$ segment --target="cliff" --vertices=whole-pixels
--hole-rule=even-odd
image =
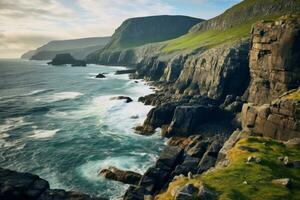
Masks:
[[[107,44],[103,50],[97,51],[87,57],[87,61],[103,64],[111,64],[118,63],[118,60],[122,60],[127,59],[126,61],[130,63],[136,63],[133,58],[131,54],[137,54],[142,50],[136,50],[139,52],[132,52],[130,49],[138,47],[146,44],[160,42],[176,38],[187,33],[192,26],[204,20],[185,16],[173,16],[163,15],[161,16],[156,16],[133,18],[127,20],[123,22],[119,28],[118,27],[112,37],[111,41]]]
[[[77,59],[83,59],[89,54],[99,49],[101,49],[109,42],[110,38],[111,37],[95,37],[91,38],[74,39],[70,40],[61,40],[51,41],[48,43],[34,50],[27,52],[20,57],[23,58],[35,60],[52,60],[55,56],[57,54],[65,53],[69,53]]]
[[[288,88],[299,87],[298,79],[293,79],[297,72],[291,73],[280,66],[277,59],[284,61],[282,65],[296,69],[294,60],[299,59],[292,56],[299,54],[299,49],[293,45],[298,39],[298,26],[297,17],[291,16],[284,16],[277,20],[254,25],[249,45],[248,40],[232,45],[226,44],[178,57],[172,61],[173,66],[180,67],[179,72],[173,71],[169,64],[154,59],[149,65],[144,65],[138,68],[139,74],[151,80],[159,81],[158,86],[162,89],[155,94],[139,99],[147,104],[157,105],[149,113],[142,127],[137,128],[138,133],[147,135],[153,133],[155,129],[160,128],[163,136],[170,138],[167,142],[168,146],[154,166],[144,174],[138,186],[129,188],[124,196],[125,200],[140,199],[150,195],[157,200],[174,199],[240,199],[241,195],[248,199],[270,199],[283,198],[296,199],[297,188],[300,181],[298,177],[299,171],[299,140],[300,136],[299,121],[299,88],[287,92]],[[277,81],[278,86],[287,83],[290,87],[270,87],[266,92],[281,96],[277,99],[273,99],[272,103],[261,105],[260,101],[255,104],[247,102],[249,96],[261,95],[256,91],[250,89],[254,80],[252,67],[253,63],[257,63],[255,74],[268,74],[263,80],[268,81],[270,77],[282,76],[279,72],[273,74],[266,72],[266,65],[271,69],[279,69],[284,75],[286,82]],[[253,56],[257,59],[257,54],[252,55],[254,50],[254,46],[265,47],[272,52],[267,59],[252,62]],[[199,79],[202,87],[195,86],[191,88],[180,84],[180,81],[190,80],[189,85]],[[247,69],[247,63],[241,68],[243,61],[250,63],[250,73],[242,75]],[[255,45],[256,41],[266,41],[264,45]],[[250,49],[250,61],[246,59]],[[249,48],[242,49],[239,45],[244,45]],[[231,70],[238,73],[230,76]],[[221,77],[228,77],[232,77],[221,81]],[[242,130],[232,131],[239,126]],[[207,63],[214,68],[206,67]],[[254,30],[264,30],[263,33]],[[276,43],[272,46],[269,41]],[[268,30],[274,33],[269,35]],[[170,167],[169,160],[173,163]],[[266,195],[264,191],[270,191]],[[201,89],[206,92],[201,93]]]
[[[270,103],[273,99],[277,98],[285,92],[291,89],[297,88],[300,84],[300,69],[299,65],[300,61],[300,17],[285,16],[278,21],[259,23],[252,30],[252,41],[250,53],[250,61],[249,65],[251,78],[249,89],[248,101],[251,102],[261,104],[266,103]]]

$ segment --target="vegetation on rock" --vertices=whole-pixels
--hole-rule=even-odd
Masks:
[[[198,186],[203,184],[215,191],[219,195],[218,199],[223,200],[231,199],[232,200],[244,200],[251,199],[262,200],[266,199],[270,200],[285,199],[295,200],[300,198],[300,169],[285,166],[283,162],[278,159],[279,157],[286,156],[291,160],[299,160],[300,156],[300,146],[287,146],[283,143],[271,139],[256,137],[248,137],[240,140],[229,152],[229,157],[230,163],[228,167],[219,167],[207,172],[192,179],[184,177],[179,178],[170,184],[168,190],[158,196],[157,195],[157,200],[169,200],[173,199],[171,194],[174,188],[190,183]],[[273,184],[271,181],[282,178],[289,178],[291,181],[291,188]],[[246,162],[249,156],[260,158],[262,162]],[[244,146],[259,150],[255,152],[250,152],[243,148]]]

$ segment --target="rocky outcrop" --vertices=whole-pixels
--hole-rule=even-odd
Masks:
[[[56,55],[54,59],[50,62],[47,64],[52,65],[63,65],[70,64],[75,67],[76,66],[86,66],[86,62],[84,61],[74,59],[71,55],[67,53],[68,54],[60,54]]]
[[[89,195],[75,192],[71,191],[60,190],[56,190],[50,189],[49,184],[46,180],[42,179],[38,176],[28,173],[21,173],[13,171],[6,169],[0,168],[0,199],[7,200],[25,200],[23,199],[30,200],[75,200],[73,199],[80,200],[107,200],[103,198],[90,197]]]
[[[129,103],[133,101],[130,97],[124,96],[116,96],[118,97],[113,97],[109,99],[112,100],[125,100],[126,103]]]
[[[242,112],[242,122],[243,130],[250,132],[253,134],[280,140],[287,140],[300,137],[300,117],[299,113],[300,109],[300,100],[299,96],[300,90],[293,90],[274,101],[270,104],[266,104],[261,106],[258,106],[252,103],[244,104]]]
[[[175,110],[173,115],[172,120],[165,134],[164,135],[168,137],[177,136],[187,136],[201,132],[199,130],[203,124],[204,124],[216,122],[220,120],[222,120],[227,117],[225,113],[220,109],[218,107],[198,105],[195,105],[191,106],[177,106]],[[230,118],[229,115],[228,118]]]
[[[128,171],[121,170],[115,167],[110,167],[106,169],[102,169],[99,173],[99,176],[103,176],[104,178],[113,180],[121,182],[126,184],[137,185],[139,182],[142,176],[136,172]]]
[[[231,94],[239,96],[244,92],[248,85],[249,80],[248,57],[248,41],[246,41],[232,45],[224,45],[204,51],[200,51],[198,54],[188,56],[183,66],[183,68],[175,84],[176,92],[191,95],[199,94],[214,99],[218,99],[225,98],[225,96]]]
[[[250,54],[250,68],[251,82],[249,87],[249,91],[248,101],[257,104],[270,103],[273,99],[277,98],[285,92],[291,89],[297,88],[300,84],[300,69],[299,65],[300,61],[300,30],[299,26],[300,22],[299,18],[291,16],[286,16],[275,22],[263,22],[254,26],[252,30],[252,42]]]

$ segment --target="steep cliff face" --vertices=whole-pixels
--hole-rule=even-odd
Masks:
[[[204,21],[199,19],[185,16],[172,16],[165,15],[161,16],[156,16],[133,18],[129,19],[123,22],[121,26],[116,30],[112,37],[111,43],[110,41],[105,48],[106,50],[125,49],[139,46],[150,43],[163,41],[175,38],[187,33],[190,28],[201,21]]]
[[[196,25],[189,32],[201,32],[214,29],[220,31],[229,28],[238,24],[242,24],[250,20],[257,20],[262,18],[265,16],[272,18],[274,16],[280,16],[280,15],[296,13],[300,11],[300,5],[298,0],[245,0],[240,3],[234,6],[226,11],[222,14],[212,19]]]
[[[247,86],[249,81],[248,58],[248,40],[234,45],[224,45],[204,51],[188,57],[184,64],[180,74],[176,82],[175,86],[177,89],[177,93],[182,93],[190,95],[194,95],[198,94],[209,97],[213,99],[219,99],[229,94],[240,95],[243,93]]]
[[[163,15],[161,16],[156,16],[133,18],[127,20],[123,22],[121,26],[116,30],[112,37],[111,41],[107,44],[103,50],[94,52],[87,57],[87,61],[95,63],[115,65],[124,64],[129,65],[133,64],[137,64],[140,59],[137,59],[140,55],[145,58],[151,55],[155,52],[158,53],[162,45],[157,42],[160,42],[176,38],[187,33],[192,26],[204,20],[185,16],[173,16]],[[158,44],[148,45],[151,43],[156,43]],[[147,46],[140,48],[139,47],[143,45]]]
[[[293,90],[288,93],[280,98],[274,101],[270,104],[266,104],[261,106],[257,106],[250,103],[244,104],[242,112],[242,124],[244,130],[252,133],[252,134],[261,136],[268,137],[279,140],[287,140],[300,137],[300,89],[296,90]]]
[[[249,91],[248,101],[259,104],[272,102],[270,100],[277,98],[285,92],[300,85],[300,69],[299,65],[300,61],[300,26],[299,28],[300,20],[296,17],[286,16],[275,22],[260,23],[254,26],[252,32],[252,42],[250,54],[250,67],[251,81]]]

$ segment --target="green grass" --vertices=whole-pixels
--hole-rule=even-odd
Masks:
[[[283,144],[273,140],[268,139],[251,137],[249,138],[240,140],[234,148],[230,151],[229,155],[231,164],[225,168],[219,168],[199,176],[194,179],[190,180],[186,178],[182,178],[170,184],[169,189],[165,192],[158,196],[157,200],[168,199],[172,200],[171,193],[172,187],[176,186],[176,187],[190,183],[203,184],[215,191],[218,195],[220,200],[286,200],[284,199],[295,200],[300,199],[300,169],[294,169],[284,166],[278,159],[279,156],[289,156],[290,160],[300,160],[300,147],[287,147]],[[271,183],[272,180],[280,178],[292,178],[292,188],[288,189],[283,186],[278,186]],[[261,158],[262,162],[258,164],[254,163],[247,164],[246,161],[249,156],[256,156]],[[247,146],[259,149],[259,152],[252,153],[245,151],[239,149],[239,146]],[[249,184],[242,184],[245,180]]]
[[[240,40],[244,38],[250,37],[250,32],[253,25],[263,20],[269,22],[279,18],[281,15],[272,15],[261,18],[256,18],[251,20],[227,29],[223,31],[217,30],[211,30],[203,32],[195,32],[189,33],[183,36],[173,40],[167,41],[165,46],[162,51],[166,53],[175,51],[186,50],[192,50],[200,48],[211,48],[220,45],[228,43],[233,43]]]
[[[247,22],[249,23],[242,24],[242,25],[231,28],[224,31],[211,30],[201,33],[190,33],[183,36],[177,39],[169,41],[166,46],[163,50],[165,52],[170,52],[178,50],[191,50],[203,47],[205,47],[209,48],[221,44],[233,42],[238,40],[249,36],[252,24],[251,22]]]
[[[286,96],[284,96],[285,99],[294,100],[299,100],[300,102],[300,90],[298,90],[294,92],[289,94]]]

